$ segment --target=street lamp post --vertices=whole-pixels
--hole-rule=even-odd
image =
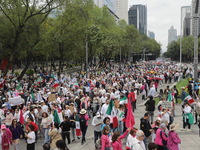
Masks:
[[[182,57],[182,28],[183,30],[182,25],[183,25],[182,22],[183,18],[182,17],[182,7],[181,9],[181,23],[180,36],[180,68],[181,70]]]
[[[198,33],[199,21],[198,12],[199,4],[199,0],[196,0],[196,5],[194,15],[193,17],[195,26],[193,27],[195,27],[194,38],[194,80],[198,79]]]
[[[194,38],[194,79],[195,81],[198,77],[198,26],[199,18],[197,17],[194,18],[195,23],[195,27]]]

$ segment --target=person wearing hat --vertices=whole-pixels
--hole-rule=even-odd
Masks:
[[[101,116],[100,112],[97,112],[92,121],[92,125],[94,126],[94,142],[95,144],[99,137],[100,140],[101,136],[101,126],[103,122],[103,118]]]
[[[6,125],[4,124],[2,124],[1,127],[1,131],[2,135],[1,133],[2,138],[1,136],[2,142],[2,150],[9,150],[9,148],[12,142],[11,143],[12,135],[11,131],[7,128],[6,129]]]
[[[85,141],[86,143],[85,137],[87,130],[88,126],[88,122],[89,118],[87,114],[86,116],[87,111],[85,109],[81,109],[80,114],[79,123],[80,121],[80,127],[82,134],[82,143],[83,145]]]
[[[171,150],[179,150],[179,145],[181,142],[181,140],[178,135],[176,131],[179,126],[179,124],[176,124],[174,123],[170,125],[170,130],[168,136],[167,148]]]

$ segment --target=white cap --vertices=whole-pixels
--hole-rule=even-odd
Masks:
[[[6,104],[2,104],[2,107],[6,107]]]

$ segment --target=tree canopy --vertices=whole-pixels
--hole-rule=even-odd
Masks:
[[[93,0],[49,0],[37,5],[37,0],[28,1],[26,0],[6,0],[2,1],[0,0],[0,24],[0,48],[1,52],[0,56],[1,60],[9,60],[4,71],[4,76],[7,74],[8,70],[13,64],[17,64],[23,60],[24,64],[24,68],[19,78],[19,81],[32,63],[37,61],[50,62],[53,64],[57,61],[59,62],[59,73],[62,72],[64,65],[69,63],[84,64],[86,60],[86,53],[85,51],[87,42],[88,48],[88,61],[90,65],[97,64],[95,63],[103,64],[108,62],[112,59],[119,62],[120,56],[120,50],[122,60],[127,60],[132,57],[133,53],[142,54],[144,49],[148,50],[147,52],[152,54],[151,59],[154,59],[160,55],[161,48],[160,44],[144,35],[140,34],[138,30],[133,25],[127,25],[124,20],[117,21],[109,11],[107,7],[99,8],[93,4]]]

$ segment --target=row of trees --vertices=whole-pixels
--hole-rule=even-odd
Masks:
[[[193,61],[194,55],[194,37],[192,36],[186,36],[188,37],[183,37],[182,40],[182,61],[185,62],[189,62]],[[177,41],[173,41],[168,45],[167,52],[164,53],[163,56],[169,58],[170,58],[175,61],[179,61],[180,59],[180,39]],[[200,44],[200,38],[198,43]],[[198,50],[199,52],[200,55],[200,50]],[[198,56],[200,56],[199,54]]]
[[[95,63],[98,58],[100,65],[109,62],[112,58],[119,61],[120,49],[122,53],[122,59],[127,59],[131,57],[133,52],[136,53],[143,53],[143,49],[148,49],[148,52],[154,54],[152,58],[153,59],[159,56],[161,48],[159,43],[154,40],[150,39],[145,35],[141,35],[132,25],[127,25],[125,21],[121,20],[117,22],[113,16],[110,13],[106,7],[102,8],[99,8],[95,6],[92,0],[47,0],[39,5],[38,5],[37,0],[28,1],[30,0],[5,0],[0,2],[0,27],[0,45],[1,54],[0,52],[1,59],[7,59],[8,63],[4,72],[4,76],[7,74],[8,70],[14,63],[16,64],[22,60],[26,62],[24,68],[19,77],[20,81],[32,62],[39,61],[44,61],[54,63],[55,61],[59,61],[59,72],[63,71],[64,64],[68,62],[85,63],[85,55],[86,43],[88,43],[88,56],[89,64]]]

